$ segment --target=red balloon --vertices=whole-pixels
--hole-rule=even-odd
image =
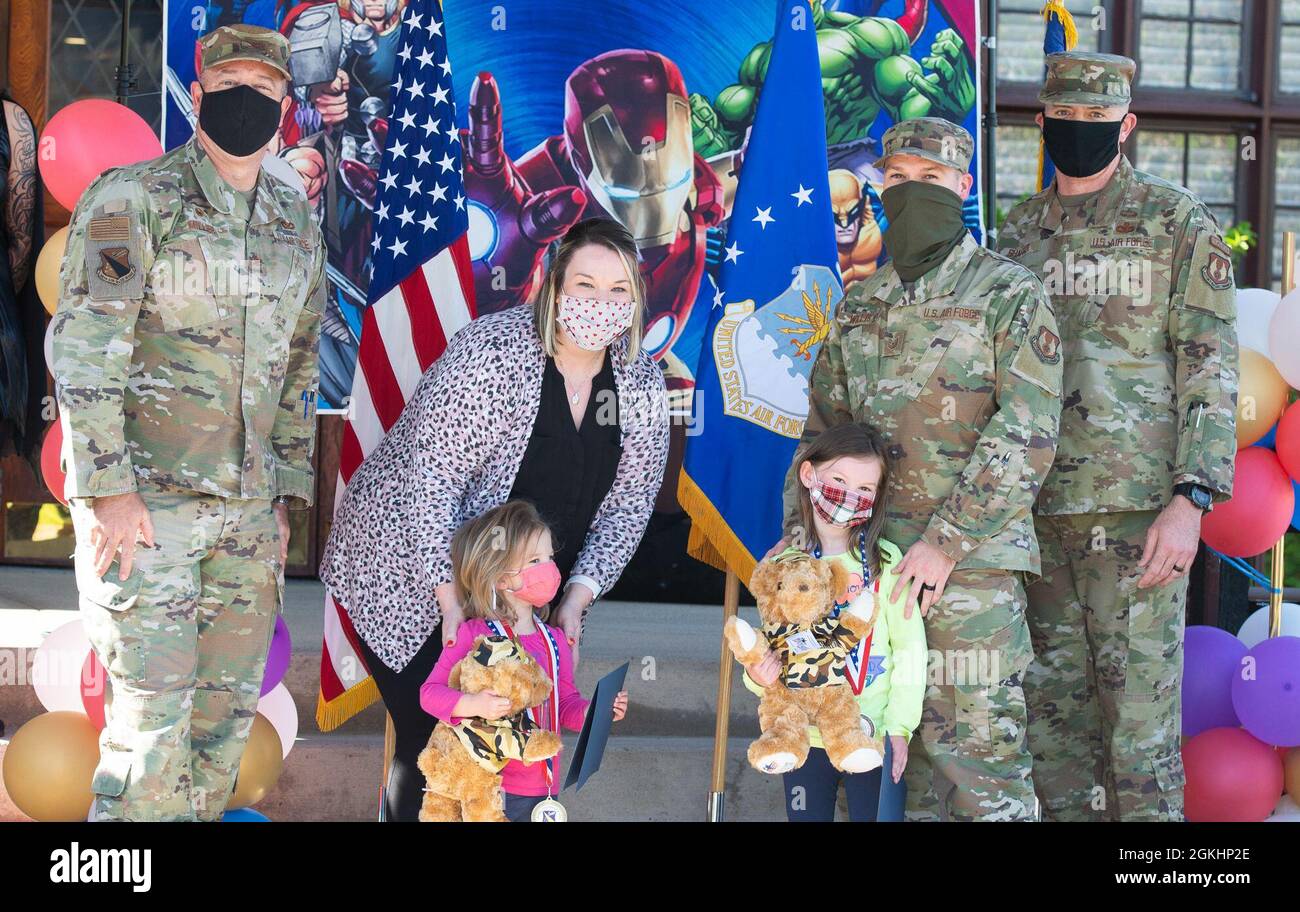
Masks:
[[[62,430],[60,421],[56,419],[51,423],[43,441],[41,453],[41,462],[42,476],[49,490],[60,503],[67,505],[64,489],[66,475],[61,466]]]
[[[1242,729],[1224,727],[1208,730],[1188,739],[1183,745],[1182,756],[1186,774],[1185,799],[1185,817],[1191,822],[1258,822],[1268,818],[1276,805],[1283,786],[1284,771],[1282,762],[1274,749]]]
[[[83,99],[60,109],[47,123],[41,135],[38,159],[41,176],[50,192],[61,205],[72,211],[83,192],[98,175],[109,168],[132,164],[162,155],[162,147],[157,136],[145,120],[127,107],[105,99]]]
[[[1216,506],[1202,521],[1201,536],[1205,544],[1231,557],[1252,557],[1267,550],[1277,542],[1289,527],[1295,509],[1295,494],[1289,477],[1273,451],[1260,447],[1248,447],[1237,451],[1232,498]]]
[[[1276,433],[1275,451],[1284,469],[1292,479],[1300,481],[1300,409],[1294,404],[1287,407],[1278,423]]]
[[[91,648],[83,665],[80,681],[82,702],[88,718],[97,731],[102,731],[105,725],[105,690],[107,682],[106,673],[95,652]]]

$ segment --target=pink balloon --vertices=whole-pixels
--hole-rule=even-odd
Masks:
[[[40,461],[43,479],[56,500],[67,506],[67,499],[64,495],[66,476],[61,464],[61,454],[63,435],[60,421],[56,418],[49,426],[42,445]]]
[[[38,159],[41,176],[50,192],[61,205],[72,211],[83,192],[96,177],[109,168],[132,164],[156,157],[163,152],[159,139],[145,120],[125,106],[103,99],[83,99],[62,108],[49,120],[41,134]]]
[[[1218,505],[1202,519],[1201,538],[1207,545],[1229,556],[1247,558],[1261,553],[1276,543],[1289,526],[1295,510],[1295,495],[1289,477],[1273,451],[1259,447],[1248,447],[1237,451],[1232,498]]]

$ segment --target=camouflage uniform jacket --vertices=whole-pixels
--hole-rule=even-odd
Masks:
[[[1055,464],[1042,489],[1037,508],[1044,515],[1161,509],[1168,501],[1174,484],[1194,481],[1224,500],[1231,492],[1236,447],[1235,414],[1238,363],[1235,330],[1235,293],[1230,254],[1213,215],[1188,190],[1135,170],[1123,156],[1111,181],[1068,217],[1053,185],[1012,210],[1002,228],[998,249],[1041,276],[1061,327],[1065,362],[1060,442]]]
[[[322,237],[303,196],[262,170],[250,218],[247,198],[224,182],[195,138],[188,143],[154,160],[105,172],[85,191],[72,216],[53,336],[53,360],[57,399],[64,423],[67,496],[104,496],[136,490],[136,477],[234,498],[269,498],[280,494],[312,502],[319,327],[326,289]]]
[[[824,429],[852,421],[870,423],[884,436],[892,463],[886,495],[884,536],[904,550],[922,538],[963,567],[1039,571],[1039,551],[1032,524],[1032,505],[1055,453],[1060,405],[1061,356],[1055,321],[1040,282],[1027,269],[981,247],[968,234],[943,262],[917,281],[909,293],[891,264],[852,288],[838,307],[811,373],[808,417],[802,443],[806,443]],[[797,458],[787,477],[785,497],[786,532],[791,533],[797,522]]]

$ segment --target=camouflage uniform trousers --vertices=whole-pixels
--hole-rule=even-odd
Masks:
[[[269,644],[282,595],[279,536],[270,499],[232,499],[139,481],[139,490],[154,526],[155,549],[137,543],[132,574],[122,583],[116,559],[102,578],[95,577],[88,533],[89,508],[74,499],[72,508],[78,543],[75,556],[81,614],[87,635],[107,673],[106,725],[100,736],[100,760],[93,779],[93,819],[145,821],[219,820],[232,792],[234,778],[254,720]]]
[[[1032,763],[1026,741],[1027,713],[1021,678],[1031,658],[1030,638],[1025,616],[1026,598],[1019,574],[1010,570],[955,570],[951,575],[941,598],[932,606],[925,623],[929,654],[926,689],[920,726],[911,741],[905,776],[908,796],[906,816],[910,820],[941,820],[941,806],[948,820],[1029,821],[1038,819],[1038,804],[1033,788]]]
[[[1143,570],[1138,567],[1147,531],[1158,514],[1151,511],[1036,517],[1036,528],[1042,551],[1043,577],[1028,588],[1029,619],[1036,658],[1025,677],[1030,709],[1030,746],[1034,756],[1036,781],[1047,818],[1054,820],[1182,820],[1184,776],[1180,752],[1180,689],[1187,576],[1155,589],[1137,589]]]

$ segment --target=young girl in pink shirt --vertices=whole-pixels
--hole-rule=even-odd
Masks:
[[[465,607],[466,621],[459,627],[455,643],[444,649],[419,694],[424,710],[450,725],[464,718],[501,719],[508,710],[508,701],[492,692],[466,694],[447,686],[451,669],[467,654],[478,636],[505,635],[515,639],[553,680],[552,697],[531,712],[535,722],[547,729],[581,730],[588,704],[574,684],[572,652],[563,632],[536,619],[535,609],[550,604],[562,581],[553,559],[552,533],[530,502],[513,499],[465,523],[455,533],[451,546],[454,581],[461,604]],[[550,761],[532,763],[510,760],[501,771],[505,801],[505,814],[512,821],[526,821],[539,803],[559,791],[559,754]],[[614,720],[622,719],[627,709],[627,691],[619,692],[614,705]]]

